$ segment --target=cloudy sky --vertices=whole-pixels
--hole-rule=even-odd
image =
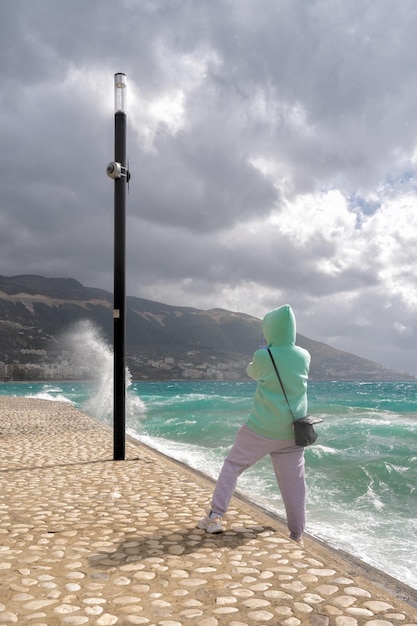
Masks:
[[[268,310],[288,301],[296,312],[299,333],[390,367],[417,374],[417,7],[415,0],[87,0],[2,0],[0,27],[1,78],[0,101],[0,274],[33,274],[74,278],[86,285],[113,291],[113,182],[105,176],[106,164],[113,159],[114,133],[113,82],[116,71],[127,75],[129,161],[132,176],[127,204],[127,294],[167,303],[206,309],[220,307],[262,317]]]

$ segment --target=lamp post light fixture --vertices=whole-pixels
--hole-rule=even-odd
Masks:
[[[115,80],[114,87],[114,100],[115,106],[114,104],[115,113],[119,112],[126,113],[126,75],[123,73],[116,73],[114,79]]]
[[[126,295],[126,187],[130,177],[126,164],[126,75],[118,72],[114,77],[115,130],[114,153],[114,161],[108,164],[106,172],[109,177],[114,180],[114,301],[113,324],[114,334],[113,339],[114,357],[113,404],[114,460],[125,460],[125,421],[126,379],[126,339],[125,327],[126,313],[125,309]]]

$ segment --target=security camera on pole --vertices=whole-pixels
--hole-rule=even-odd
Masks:
[[[108,164],[106,171],[107,175],[114,180],[114,316],[114,381],[113,404],[114,446],[114,460],[125,460],[125,409],[126,381],[125,314],[126,290],[125,268],[126,262],[126,186],[130,177],[126,164],[126,75],[118,72],[115,76],[114,90],[115,102],[115,146],[114,161]]]

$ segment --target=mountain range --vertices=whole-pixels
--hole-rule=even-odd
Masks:
[[[135,297],[129,295],[126,300],[126,348],[127,362],[133,379],[176,379],[186,377],[219,377],[244,379],[246,365],[259,345],[261,334],[261,320],[246,314],[219,309],[202,310],[190,307],[169,305]],[[0,360],[6,363],[23,364],[38,355],[38,360],[52,358],[63,348],[62,336],[79,321],[90,320],[110,345],[112,344],[113,324],[113,297],[111,293],[97,288],[86,287],[72,278],[48,278],[36,275],[0,276]],[[310,380],[412,380],[414,376],[390,370],[377,363],[331,347],[298,334],[296,342],[312,354]]]

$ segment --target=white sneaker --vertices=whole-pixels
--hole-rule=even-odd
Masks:
[[[293,539],[290,535],[290,539],[296,543],[301,547],[304,548],[304,543],[303,538],[295,539]]]
[[[211,512],[207,512],[209,513],[197,523],[197,528],[205,530],[209,533],[214,534],[225,532],[221,524],[221,516],[216,515]]]

